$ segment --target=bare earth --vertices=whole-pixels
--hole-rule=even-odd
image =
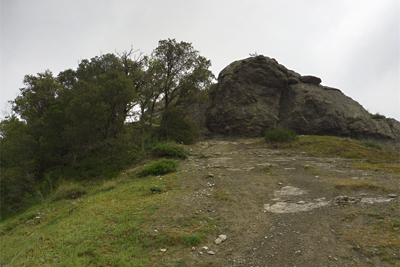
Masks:
[[[174,204],[182,215],[189,214],[197,214],[208,217],[218,224],[220,231],[216,236],[208,236],[206,241],[191,250],[178,252],[164,256],[181,260],[179,266],[318,266],[400,266],[398,228],[399,218],[399,176],[390,172],[359,170],[352,167],[352,160],[337,158],[316,158],[299,151],[268,148],[262,138],[230,141],[204,141],[185,148],[192,151],[189,159],[181,162],[180,168],[185,174],[180,181],[180,188],[192,193],[174,199]],[[217,246],[214,242],[220,233],[226,235],[228,239]],[[208,251],[213,251],[216,255],[210,255]]]

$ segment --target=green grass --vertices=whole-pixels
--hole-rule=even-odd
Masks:
[[[382,147],[375,143],[376,142],[370,141],[368,141],[363,144],[365,147],[379,149],[377,150],[382,150]]]
[[[181,241],[183,244],[193,246],[193,245],[197,245],[201,243],[206,236],[205,234],[198,234],[196,235],[186,235],[182,236]]]
[[[145,167],[140,170],[137,174],[138,177],[143,177],[151,175],[162,175],[176,171],[178,164],[175,160],[169,159],[162,159],[160,160],[152,163]]]
[[[127,171],[125,175],[120,177],[117,183],[111,184],[112,190],[105,190],[109,185],[99,184],[86,188],[86,194],[76,199],[63,199],[55,201],[46,201],[41,205],[31,208],[23,214],[0,223],[0,236],[1,266],[143,266],[153,266],[159,262],[169,260],[161,259],[162,255],[157,256],[159,249],[167,245],[169,251],[175,249],[180,250],[182,246],[199,244],[210,230],[210,223],[198,224],[199,220],[206,221],[201,218],[190,218],[199,225],[193,231],[193,224],[186,227],[182,226],[177,229],[154,232],[155,227],[166,224],[163,220],[167,217],[158,214],[169,214],[173,212],[170,201],[183,192],[176,186],[179,176],[175,174],[166,175],[161,180],[153,175],[139,179],[134,179],[134,172]],[[168,189],[168,195],[163,191],[158,191],[156,195],[150,193],[153,188],[163,188]]]

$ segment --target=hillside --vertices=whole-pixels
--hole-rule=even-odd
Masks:
[[[347,138],[319,136],[301,136],[298,141],[288,144],[268,144],[262,138],[227,140],[206,140],[182,147],[191,152],[188,159],[179,161],[179,168],[177,172],[164,175],[139,178],[134,176],[140,168],[157,159],[149,157],[138,166],[121,173],[115,180],[104,181],[100,178],[85,182],[86,193],[74,199],[55,200],[51,198],[12,219],[1,223],[1,266],[400,266],[399,254],[400,246],[399,182],[400,174],[399,154],[390,148]],[[228,238],[220,244],[215,244],[215,239],[222,234]]]

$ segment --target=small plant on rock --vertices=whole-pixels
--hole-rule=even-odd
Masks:
[[[384,119],[387,117],[378,113],[374,114],[370,113],[370,115],[373,119],[377,120]]]

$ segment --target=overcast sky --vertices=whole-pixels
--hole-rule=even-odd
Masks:
[[[274,58],[283,65],[303,75],[312,75],[320,77],[323,85],[338,88],[345,94],[358,102],[372,113],[378,113],[400,120],[399,71],[399,0],[248,0],[244,1],[220,0],[112,0],[1,0],[1,79],[0,112],[3,119],[7,101],[15,99],[21,87],[24,76],[50,70],[56,75],[61,71],[71,68],[76,69],[80,60],[118,51],[128,50],[132,47],[149,55],[157,46],[159,40],[169,38],[192,43],[193,47],[212,62],[212,71],[216,74],[233,61],[249,57],[250,52]]]

